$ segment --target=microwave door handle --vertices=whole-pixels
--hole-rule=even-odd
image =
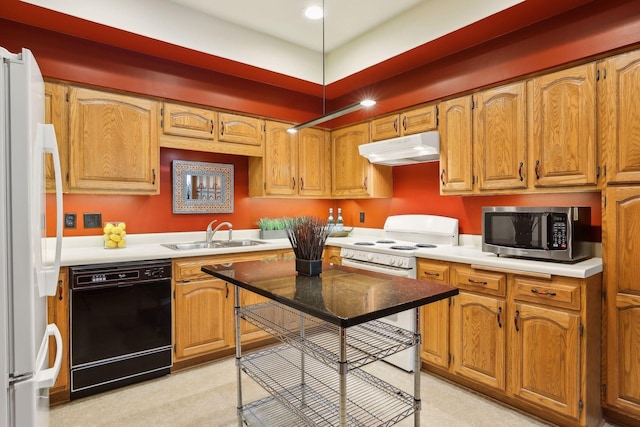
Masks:
[[[541,245],[544,250],[545,250],[549,249],[548,232],[548,227],[549,213],[546,213],[542,214],[542,220],[540,225],[541,227],[541,232],[542,238]]]

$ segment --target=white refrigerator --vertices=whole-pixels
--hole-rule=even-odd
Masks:
[[[0,46],[0,293],[0,427],[24,427],[48,425],[48,388],[54,384],[60,368],[62,352],[62,339],[55,324],[47,325],[46,296],[55,294],[59,271],[62,236],[62,203],[60,165],[53,125],[44,125],[45,103],[43,78],[32,53],[26,49],[14,55]],[[56,184],[56,239],[47,239],[45,234],[46,218],[45,187],[44,182],[45,152],[53,155]],[[48,368],[49,341],[55,342],[56,358],[52,368]]]

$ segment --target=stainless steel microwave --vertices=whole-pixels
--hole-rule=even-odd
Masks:
[[[589,207],[545,207],[502,206],[498,207],[482,207],[482,251],[503,255],[544,260],[567,262],[575,262],[593,256],[593,243],[588,241],[591,224],[591,213]]]

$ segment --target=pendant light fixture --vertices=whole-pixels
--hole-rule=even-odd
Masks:
[[[311,19],[317,19],[322,18],[322,89],[323,115],[319,117],[292,127],[287,130],[290,133],[295,133],[302,129],[316,125],[336,118],[361,109],[375,105],[377,101],[370,99],[366,99],[344,107],[330,113],[326,114],[326,67],[325,62],[326,58],[325,47],[325,5],[323,0],[321,14],[319,17],[316,8],[316,13],[311,17],[307,11],[305,11],[305,15]]]

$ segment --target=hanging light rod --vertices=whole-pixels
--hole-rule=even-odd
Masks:
[[[375,105],[376,101],[369,99],[365,99],[365,100],[346,106],[333,112],[301,124],[292,127],[286,130],[290,133],[295,133],[302,129],[316,125],[339,117],[358,110]]]

